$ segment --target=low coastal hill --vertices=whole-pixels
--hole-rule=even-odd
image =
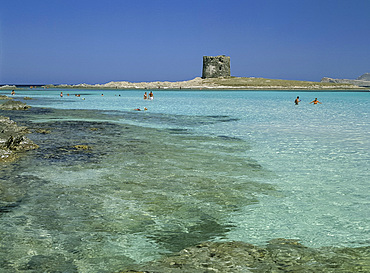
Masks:
[[[170,81],[142,82],[131,82],[125,81],[111,82],[104,84],[98,84],[92,85],[88,84],[66,85],[47,85],[46,88],[70,88],[113,89],[178,89],[201,90],[205,89],[216,90],[296,90],[332,90],[365,89],[358,86],[348,83],[318,82],[304,81],[288,80],[272,79],[249,77],[236,77],[214,78],[207,78],[205,79],[198,77],[191,80],[186,81],[168,82]]]
[[[354,80],[352,79],[335,79],[327,77],[322,78],[321,82],[324,83],[343,84],[349,84],[361,87],[370,87],[370,73],[365,73]]]
[[[357,80],[365,81],[369,81],[370,83],[370,73],[366,73],[357,78]]]

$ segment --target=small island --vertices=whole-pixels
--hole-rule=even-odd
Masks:
[[[270,79],[254,77],[235,77],[231,76],[230,57],[222,54],[217,56],[203,56],[202,77],[197,77],[191,80],[171,82],[167,81],[145,82],[137,82],[137,83],[125,81],[111,82],[104,84],[98,84],[56,85],[48,85],[44,88],[66,88],[111,89],[148,89],[157,90],[161,89],[178,90],[184,89],[189,90],[349,90],[360,90],[370,86],[370,82],[368,78],[363,79],[360,81],[333,81],[322,79],[321,82],[302,81],[294,80]]]
[[[118,81],[114,81],[103,84],[88,84],[84,83],[72,85],[71,84],[47,85],[41,86],[44,88],[58,88],[97,89],[113,89],[130,90],[134,89],[143,90],[149,89],[154,90],[168,89],[169,90],[340,90],[368,91],[366,88],[370,87],[370,78],[369,73],[366,73],[355,80],[341,80],[325,77],[319,82],[294,80],[270,79],[259,77],[239,77],[231,76],[230,57],[222,54],[217,56],[203,56],[202,77],[197,77],[193,79],[184,81],[176,81],[172,82],[168,81],[140,82]],[[5,85],[0,88],[5,90],[12,89],[18,89],[15,85]]]
[[[143,82],[131,82],[125,81],[111,82],[103,84],[84,84],[70,85],[66,84],[56,85],[46,85],[45,88],[69,88],[92,89],[136,89],[143,90],[147,89],[158,90],[162,89],[175,90],[357,90],[368,90],[364,87],[360,87],[350,83],[322,82],[301,81],[295,80],[268,79],[264,78],[246,77],[231,77],[205,78],[197,77],[191,80],[171,82],[167,81]]]

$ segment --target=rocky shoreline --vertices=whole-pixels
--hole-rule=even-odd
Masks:
[[[15,160],[21,152],[38,148],[38,146],[25,136],[31,132],[27,128],[23,126],[19,126],[12,120],[8,117],[2,116],[0,114],[0,162],[11,162]],[[0,104],[0,110],[7,110],[5,111],[14,110],[26,110],[31,107],[24,103],[17,101],[12,100],[9,98],[5,98],[2,95],[1,100],[8,99],[5,103]]]

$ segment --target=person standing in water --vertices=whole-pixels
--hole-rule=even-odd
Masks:
[[[317,98],[315,98],[311,103],[310,101],[310,105],[312,103],[316,104],[315,105],[319,103],[322,104],[320,101],[319,102]]]
[[[154,99],[154,96],[151,90],[149,94],[149,99],[152,100]]]
[[[295,102],[295,105],[298,105],[301,100],[300,101],[299,96],[297,96],[297,97],[294,102]]]
[[[144,95],[144,100],[148,99],[147,98],[147,92],[145,92]]]

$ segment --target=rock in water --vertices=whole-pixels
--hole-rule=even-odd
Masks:
[[[12,161],[16,159],[16,151],[23,151],[30,150],[38,148],[38,145],[34,144],[31,140],[26,137],[25,134],[29,133],[28,129],[22,126],[18,126],[15,122],[6,117],[0,116],[0,162],[7,162]]]
[[[9,100],[4,103],[0,105],[0,109],[3,110],[26,110],[30,108],[31,106],[28,105],[19,101]]]

